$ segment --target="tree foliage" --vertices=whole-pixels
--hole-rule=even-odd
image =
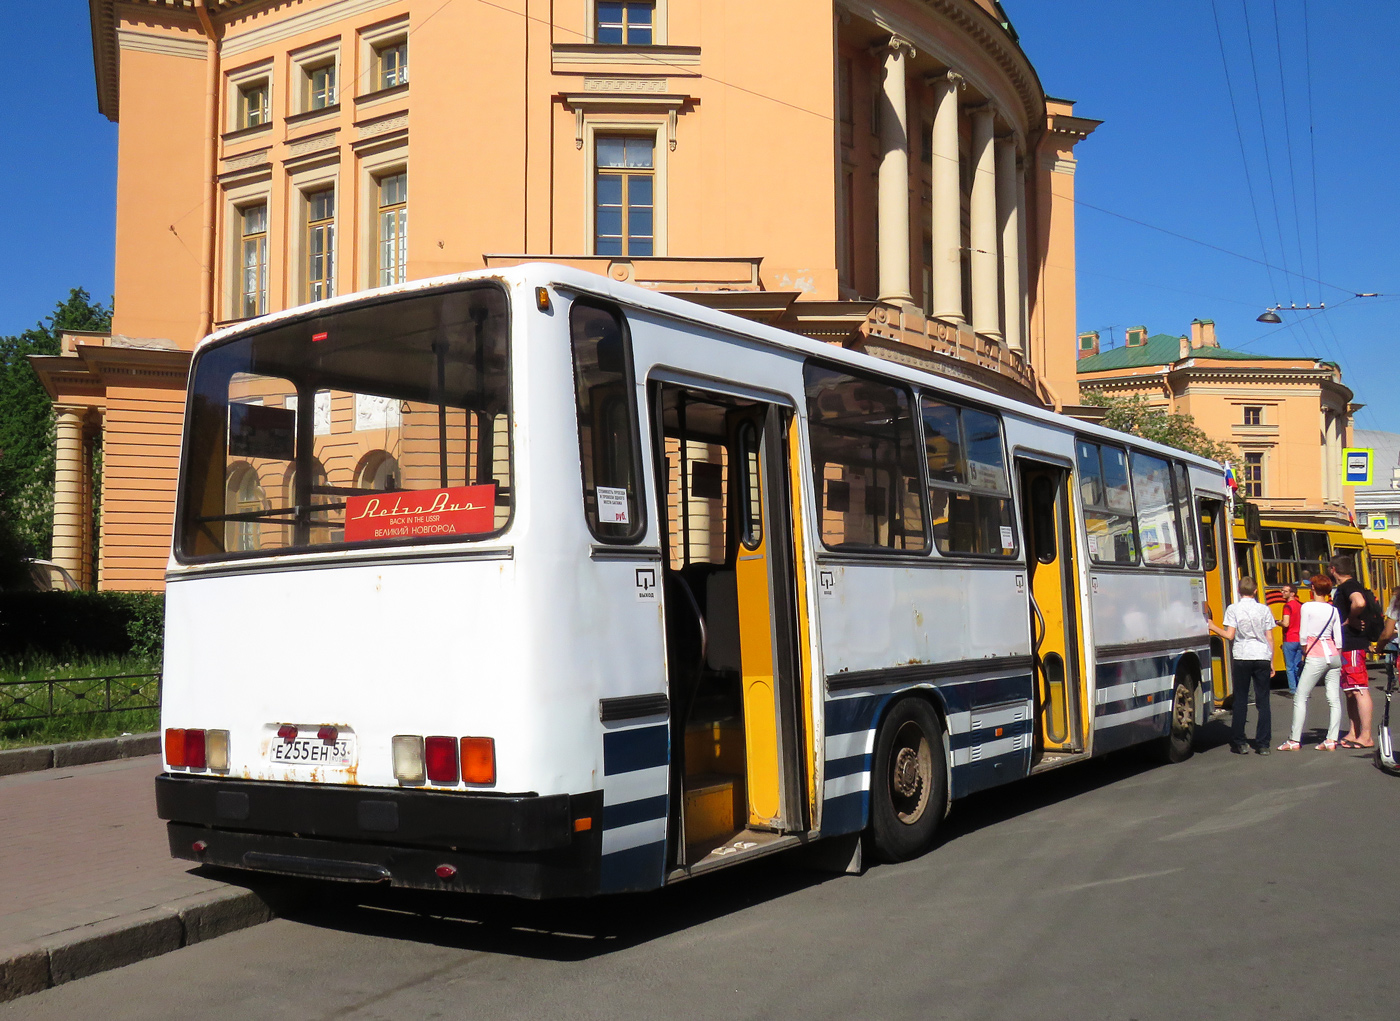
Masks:
[[[1234,459],[1236,454],[1228,444],[1213,439],[1197,426],[1192,415],[1169,412],[1166,408],[1152,406],[1147,397],[1140,395],[1118,396],[1090,390],[1081,397],[1083,405],[1105,408],[1106,412],[1104,423],[1107,427],[1221,462]]]
[[[60,352],[60,333],[65,330],[104,331],[111,327],[111,307],[93,301],[87,291],[75,287],[44,321],[18,335],[0,337],[0,585],[6,585],[5,574],[12,572],[18,557],[49,557],[51,550],[55,456],[55,427],[52,403],[27,360],[30,354],[52,355]]]

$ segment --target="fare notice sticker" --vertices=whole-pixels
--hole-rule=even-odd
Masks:
[[[495,483],[482,485],[348,497],[346,501],[345,540],[349,542],[486,533],[494,530]]]

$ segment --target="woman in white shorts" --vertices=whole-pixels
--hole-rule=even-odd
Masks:
[[[1325,687],[1330,713],[1326,739],[1318,744],[1318,750],[1337,750],[1342,717],[1341,678],[1341,635],[1339,614],[1329,599],[1332,587],[1330,579],[1318,574],[1311,579],[1313,600],[1303,604],[1300,619],[1300,640],[1304,650],[1304,664],[1295,694],[1290,739],[1279,746],[1279,750],[1299,750],[1310,693],[1319,680],[1325,680]]]

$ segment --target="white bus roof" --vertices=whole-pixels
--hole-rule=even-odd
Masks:
[[[324,315],[389,296],[406,295],[469,282],[494,280],[521,288],[544,286],[607,298],[619,304],[711,328],[716,331],[830,362],[926,385],[931,383],[945,393],[998,408],[1003,412],[1181,460],[1223,476],[1224,469],[1218,463],[1198,455],[1020,402],[937,374],[809,338],[631,284],[616,281],[576,268],[543,260],[500,269],[482,269],[355,292],[245,320],[212,333],[197,345],[196,353],[206,346],[307,316]]]

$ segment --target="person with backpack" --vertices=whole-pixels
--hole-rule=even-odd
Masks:
[[[1342,638],[1341,691],[1346,698],[1350,729],[1341,743],[1342,748],[1359,749],[1375,748],[1371,732],[1372,708],[1366,657],[1370,644],[1380,638],[1384,625],[1384,618],[1374,597],[1354,576],[1354,561],[1350,555],[1338,554],[1329,561],[1329,573],[1335,582],[1333,602],[1343,623]]]
[[[1317,750],[1337,750],[1342,716],[1342,700],[1340,689],[1342,630],[1336,607],[1327,599],[1332,589],[1331,580],[1319,574],[1312,578],[1312,601],[1300,606],[1299,625],[1304,663],[1295,693],[1290,738],[1278,747],[1282,751],[1299,750],[1309,697],[1318,680],[1323,680],[1329,708],[1329,724],[1325,739],[1317,744]]]

